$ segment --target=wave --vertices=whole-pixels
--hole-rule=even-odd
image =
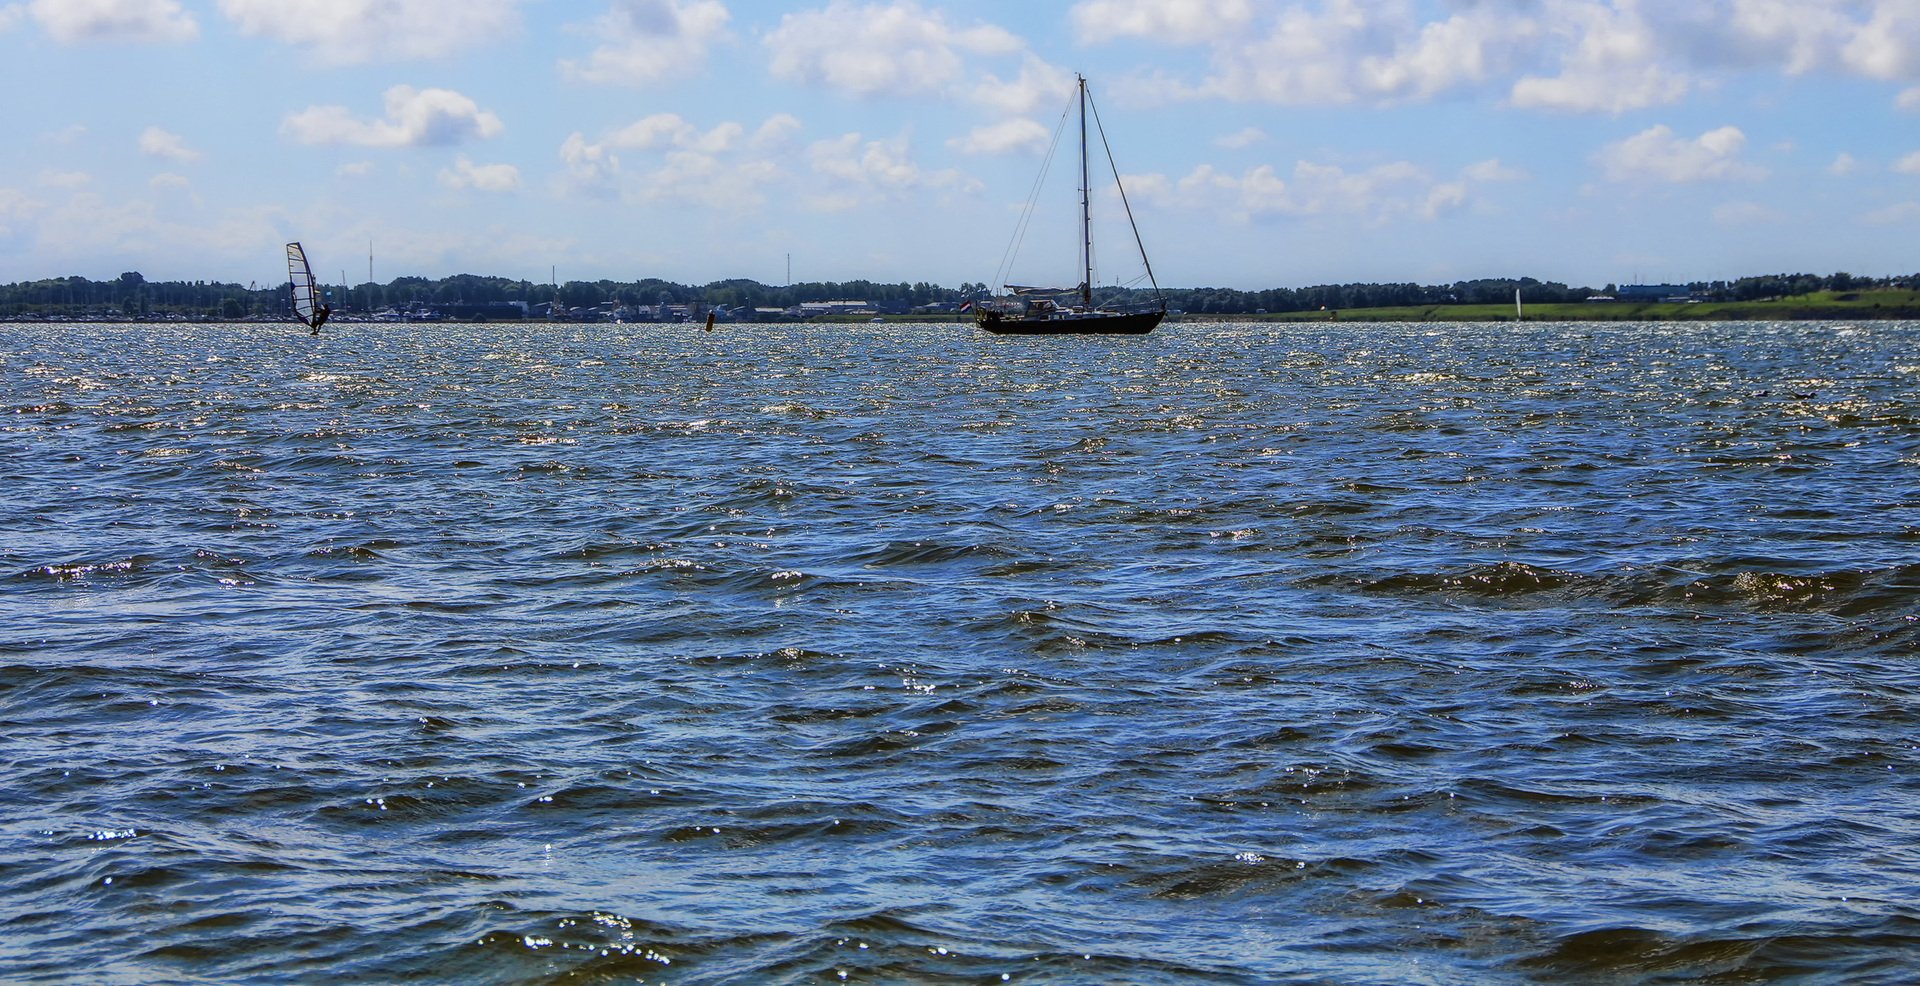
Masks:
[[[1877,568],[1797,572],[1741,570],[1711,572],[1666,565],[1639,566],[1614,572],[1588,573],[1507,561],[1430,572],[1405,572],[1375,576],[1335,573],[1299,578],[1295,583],[1304,587],[1411,596],[1440,595],[1527,606],[1588,599],[1618,607],[1735,608],[1766,612],[1809,612],[1854,618],[1907,612],[1920,588],[1920,563]]]

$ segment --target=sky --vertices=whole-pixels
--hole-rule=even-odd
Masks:
[[[0,0],[0,283],[69,275],[278,283],[285,241],[301,240],[323,280],[483,274],[530,280],[817,281],[1076,283],[1077,164],[1057,160],[1036,185],[1079,73],[1085,75],[1157,280],[1164,286],[1253,288],[1529,276],[1581,286],[1710,280],[1779,272],[1909,274],[1920,260],[1920,0],[686,0]],[[1139,270],[1110,169],[1096,156],[1093,201],[1099,283],[1136,283]],[[1037,187],[1043,204],[1009,258],[1025,203]]]

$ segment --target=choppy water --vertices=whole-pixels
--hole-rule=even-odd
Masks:
[[[319,340],[284,327],[0,325],[0,978],[10,982],[1214,982],[1915,981],[1920,964],[1920,324],[1169,326],[1144,339],[1000,339],[954,325],[759,327],[340,326]]]

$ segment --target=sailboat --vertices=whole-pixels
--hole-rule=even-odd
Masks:
[[[1091,186],[1088,163],[1088,112],[1091,100],[1085,77],[1076,75],[1079,114],[1081,283],[1073,289],[1004,285],[1005,293],[974,306],[976,325],[991,333],[1038,335],[1069,334],[1144,334],[1153,330],[1166,316],[1167,304],[1156,283],[1123,189],[1120,193],[1148,281],[1152,284],[1156,300],[1148,304],[1123,307],[1094,305],[1092,286]],[[1118,170],[1107,147],[1108,162],[1117,188],[1120,184]],[[1092,115],[1104,148],[1107,142],[1095,108]],[[1030,201],[1027,208],[1029,216],[1034,206]]]
[[[316,282],[301,244],[297,241],[286,244],[291,304],[295,317],[311,328],[313,335],[318,335],[320,328],[332,313],[331,308],[320,301]]]

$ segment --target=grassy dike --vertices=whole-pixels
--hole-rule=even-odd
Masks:
[[[1760,301],[1683,303],[1629,302],[1526,303],[1525,321],[1535,322],[1760,321],[1831,320],[1920,320],[1920,290],[1872,290],[1841,292],[1820,292]],[[1434,305],[1250,314],[1208,314],[1187,312],[1169,321],[1206,322],[1230,321],[1311,322],[1332,320],[1370,322],[1488,322],[1513,321],[1516,312],[1512,305]],[[886,322],[972,321],[972,315],[893,315],[880,317]],[[873,316],[824,316],[812,320],[820,322],[867,323]]]
[[[1877,290],[1852,292],[1823,292],[1758,301],[1678,303],[1652,302],[1587,302],[1556,304],[1525,304],[1525,321],[1754,321],[1920,319],[1920,292],[1908,290]],[[1516,315],[1513,304],[1496,305],[1437,305],[1341,310],[1337,312],[1303,311],[1241,316],[1185,315],[1186,320],[1324,321],[1331,317],[1341,321],[1512,321]]]

